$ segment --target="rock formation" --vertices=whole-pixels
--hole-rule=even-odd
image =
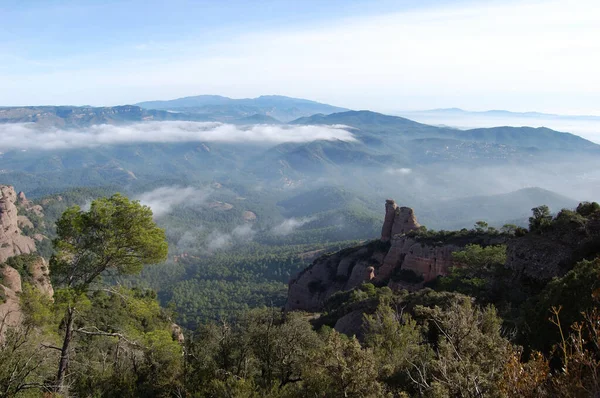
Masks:
[[[366,270],[366,274],[365,281],[370,281],[374,279],[375,279],[375,269],[373,266],[369,266]]]
[[[17,326],[22,320],[22,315],[19,294],[22,292],[24,280],[17,270],[8,265],[0,265],[0,324],[4,322],[4,326]],[[47,263],[43,258],[38,257],[28,265],[27,273],[28,275],[27,282],[42,293],[51,298],[55,294],[50,280]]]
[[[19,295],[22,291],[23,279],[17,270],[5,263],[8,258],[22,254],[29,254],[36,251],[34,240],[21,234],[20,226],[34,227],[26,217],[18,215],[16,204],[41,211],[41,207],[34,205],[28,201],[23,193],[16,194],[13,187],[1,185],[0,191],[0,321],[9,326],[15,326],[21,321],[22,315],[20,307]],[[39,256],[28,264],[27,275],[27,282],[47,296],[52,297],[54,293],[50,280],[46,261]]]
[[[38,216],[39,217],[44,217],[43,208],[41,205],[37,205],[28,200],[25,195],[22,191],[18,193],[17,197],[17,201],[16,203],[21,206],[27,210],[32,212]]]
[[[415,289],[420,288],[422,284],[447,273],[452,263],[452,252],[462,248],[457,245],[428,245],[420,242],[417,238],[405,234],[420,227],[412,209],[407,207],[398,207],[393,200],[386,200],[386,212],[381,239],[373,241],[365,245],[343,250],[337,253],[322,256],[318,258],[307,268],[290,281],[286,309],[291,310],[319,311],[326,300],[336,292],[354,288],[366,281],[387,285],[393,288],[402,288]],[[401,269],[410,270],[423,280],[417,285],[396,280],[395,275]]]
[[[30,253],[36,251],[35,243],[32,238],[22,235],[19,225],[19,218],[15,204],[17,200],[17,196],[13,187],[2,185],[0,188],[0,263],[2,263],[11,256]],[[21,220],[22,224],[25,221]]]
[[[390,240],[395,235],[400,234],[404,234],[410,231],[418,229],[420,225],[417,221],[413,210],[408,207],[398,207],[393,199],[386,200],[385,209],[386,210],[384,222],[382,229],[381,239],[385,242]]]
[[[549,228],[541,233],[531,232],[520,238],[509,241],[507,245],[507,255],[506,268],[512,270],[516,278],[532,279],[541,282],[547,282],[554,277],[561,277],[572,268],[574,264],[585,258],[593,258],[600,253],[600,214],[589,216],[585,221],[581,220],[566,221],[562,223],[556,222]]]

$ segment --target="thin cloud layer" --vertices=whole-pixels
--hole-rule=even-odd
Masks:
[[[230,248],[235,243],[242,243],[251,241],[256,233],[249,224],[246,224],[235,227],[230,233],[225,233],[215,230],[208,235],[206,245],[206,249],[210,252]]]
[[[397,175],[407,175],[412,173],[412,169],[408,168],[391,168],[384,171],[388,174]]]
[[[314,217],[307,217],[305,218],[290,218],[285,220],[280,224],[274,227],[271,231],[276,235],[285,236],[290,234],[294,232],[298,228],[314,220]]]
[[[343,126],[299,126],[257,125],[245,127],[213,122],[164,121],[158,122],[137,123],[125,126],[104,125],[95,125],[88,128],[63,130],[54,128],[41,128],[32,123],[0,124],[0,150],[19,149],[33,149],[50,150],[93,147],[103,145],[113,145],[139,143],[213,142],[235,143],[244,142],[277,144],[282,143],[300,143],[318,140],[329,140],[355,141],[353,135]]]
[[[194,207],[205,203],[211,192],[209,189],[200,189],[192,187],[181,187],[173,186],[171,187],[160,187],[136,196],[135,199],[139,200],[141,204],[149,206],[152,210],[155,218],[161,217],[171,212],[174,207],[179,206],[189,206]]]

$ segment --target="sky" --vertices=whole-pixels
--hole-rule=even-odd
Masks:
[[[0,106],[64,104],[106,106],[203,94],[216,94],[237,98],[276,94],[310,99],[354,109],[369,109],[383,112],[456,107],[472,110],[501,109],[569,114],[600,114],[600,1],[591,0],[452,1],[448,0],[378,1],[374,0],[230,1],[140,0],[81,1],[57,0],[0,0]]]

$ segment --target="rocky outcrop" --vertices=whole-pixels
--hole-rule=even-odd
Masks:
[[[400,234],[404,234],[410,231],[418,229],[420,225],[415,217],[413,209],[406,207],[398,207],[394,200],[388,198],[385,205],[385,214],[384,223],[382,229],[381,239],[384,241],[389,241],[395,235]]]
[[[392,239],[390,248],[385,257],[382,264],[377,273],[376,280],[382,282],[389,280],[397,270],[402,269],[411,271],[422,278],[423,282],[428,282],[441,275],[446,275],[452,265],[452,253],[462,248],[452,244],[439,246],[420,243],[416,238],[407,237],[403,235],[395,235]]]
[[[184,344],[185,342],[185,336],[184,336],[182,328],[177,324],[172,322],[171,327],[171,331],[173,340],[179,342],[177,343]]]
[[[363,309],[357,309],[346,314],[337,320],[333,328],[338,332],[350,336],[356,336],[360,340],[364,339],[363,333],[364,317],[365,313]]]
[[[23,191],[19,192],[17,196],[17,200],[16,204],[20,206],[33,213],[39,217],[44,217],[43,208],[41,205],[38,205],[28,200],[25,195]]]
[[[386,212],[381,239],[369,243],[365,245],[343,250],[337,253],[322,256],[318,258],[307,268],[290,281],[286,309],[291,310],[320,311],[326,300],[336,292],[352,289],[367,281],[380,285],[387,285],[393,288],[419,289],[425,283],[447,273],[452,264],[452,252],[461,249],[465,245],[442,245],[424,244],[416,238],[405,234],[420,227],[412,209],[407,207],[398,207],[393,200],[387,200],[385,206]],[[412,271],[421,282],[404,282],[398,276],[400,270]]]
[[[36,250],[35,242],[32,238],[22,235],[19,225],[19,217],[17,213],[17,208],[15,204],[17,200],[17,196],[13,187],[2,185],[0,188],[0,264],[10,257],[15,255],[31,253]]]
[[[2,264],[0,268],[0,324],[4,323],[4,326],[17,326],[22,320],[22,315],[19,295],[22,291],[24,281],[23,277],[17,270],[6,264]],[[35,288],[48,297],[52,298],[54,294],[54,290],[50,281],[48,266],[45,260],[40,257],[36,257],[28,266],[26,280]]]
[[[257,217],[257,216],[254,212],[250,211],[244,211],[242,215],[244,222],[252,222],[256,221]]]
[[[288,299],[285,309],[292,310],[303,310],[313,312],[319,311],[326,299],[336,292],[351,289],[363,283],[370,273],[366,272],[371,265],[375,270],[382,263],[386,253],[386,246],[375,240],[367,245],[346,249],[336,253],[323,255],[315,260],[312,265],[303,271],[289,282]]]
[[[0,190],[0,322],[7,326],[15,326],[21,322],[22,314],[20,307],[19,295],[22,291],[24,282],[23,277],[18,271],[9,265],[4,263],[11,257],[22,254],[29,254],[36,251],[35,241],[31,238],[23,235],[20,227],[33,227],[31,221],[26,217],[18,215],[17,204],[23,208],[30,209],[39,215],[43,215],[40,206],[28,201],[22,192],[17,195],[13,187],[1,185]],[[54,292],[50,281],[47,262],[42,258],[38,257],[29,261],[25,275],[28,283],[47,296],[52,297]]]
[[[49,269],[48,264],[44,258],[38,257],[35,261],[30,264],[28,268],[28,272],[31,277],[31,281],[32,285],[45,295],[49,297],[54,297],[54,292],[53,287],[50,280]]]
[[[583,259],[591,259],[600,254],[600,214],[596,214],[584,219],[575,219],[571,220],[563,218],[563,221],[554,221],[551,227],[539,232],[531,232],[522,237],[509,241],[507,245],[507,255],[506,268],[512,270],[515,278],[521,278],[532,279],[539,282],[546,282],[555,277],[560,277],[570,270],[575,263]],[[561,219],[561,214],[556,218]]]

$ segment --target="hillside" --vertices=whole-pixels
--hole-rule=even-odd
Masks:
[[[346,125],[357,129],[356,134],[367,139],[371,139],[373,135],[383,136],[392,135],[396,138],[401,137],[405,139],[413,138],[417,139],[436,138],[482,142],[505,145],[516,147],[531,147],[544,150],[591,150],[596,152],[600,150],[600,145],[591,142],[573,134],[559,132],[546,128],[512,127],[499,127],[461,130],[444,127],[439,127],[418,123],[402,117],[386,115],[369,111],[350,111],[328,115],[316,115],[295,120],[292,124],[324,124],[328,125],[335,124]]]

